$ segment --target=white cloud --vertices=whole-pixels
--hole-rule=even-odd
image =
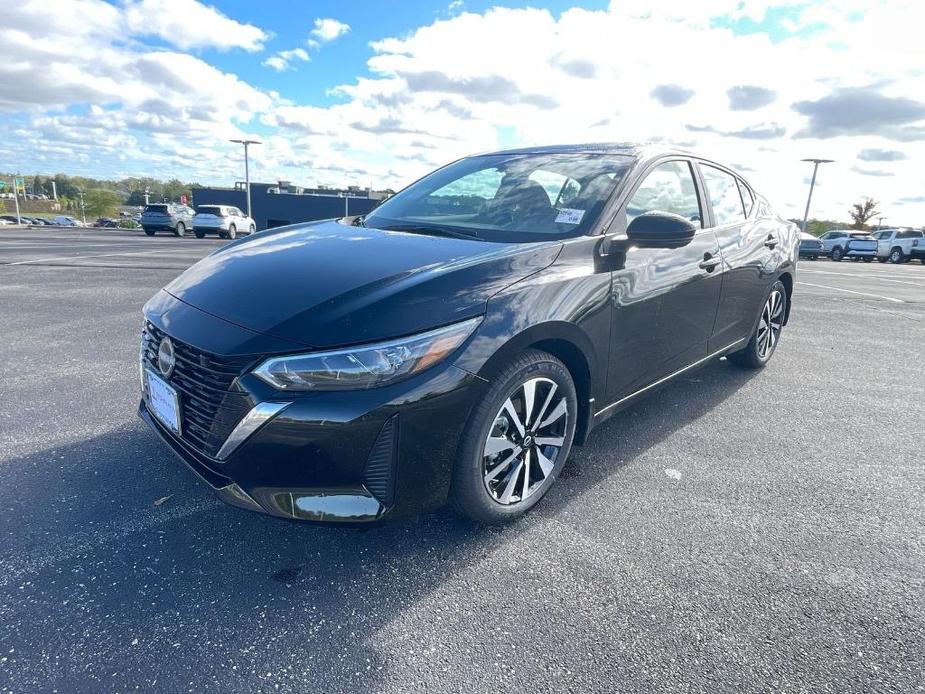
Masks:
[[[329,18],[320,18],[315,20],[314,24],[315,28],[311,31],[311,35],[317,42],[327,42],[332,41],[349,32],[350,28],[348,24]]]
[[[297,61],[307,62],[311,60],[307,50],[300,48],[295,49],[279,51],[262,62],[262,65],[269,67],[278,72],[282,72],[294,68],[293,64]]]
[[[231,19],[213,7],[194,0],[129,0],[124,6],[124,22],[129,32],[137,36],[153,35],[181,49],[204,48],[214,48],[220,50],[243,49],[250,52],[261,50],[269,35],[260,28]]]

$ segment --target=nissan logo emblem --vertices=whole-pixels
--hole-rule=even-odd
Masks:
[[[173,344],[169,337],[164,337],[158,348],[157,361],[158,369],[165,378],[169,378],[173,372],[176,364],[176,358]]]

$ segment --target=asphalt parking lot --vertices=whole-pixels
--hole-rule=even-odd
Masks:
[[[282,521],[223,506],[137,419],[137,342],[143,304],[159,287],[223,241],[155,236],[126,231],[0,230],[0,688],[12,692],[188,691],[371,692],[909,692],[925,690],[925,267],[916,262],[898,266],[824,261],[800,263],[792,318],[771,366],[750,374],[719,360],[613,418],[574,452],[557,485],[526,519],[505,528],[479,528],[444,512],[369,528],[320,527]]]

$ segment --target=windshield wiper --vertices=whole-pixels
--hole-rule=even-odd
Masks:
[[[479,239],[476,235],[459,231],[451,230],[440,227],[434,227],[422,225],[407,224],[409,225],[393,225],[381,227],[385,231],[396,231],[429,235],[434,235],[465,239]]]

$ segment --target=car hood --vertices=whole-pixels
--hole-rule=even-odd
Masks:
[[[380,230],[372,228],[346,226],[331,220],[259,233],[226,246],[191,267],[164,289],[173,297],[204,312],[245,328],[312,347],[321,348],[361,343],[404,335],[483,314],[490,297],[505,287],[552,264],[561,249],[561,242],[506,244]]]

